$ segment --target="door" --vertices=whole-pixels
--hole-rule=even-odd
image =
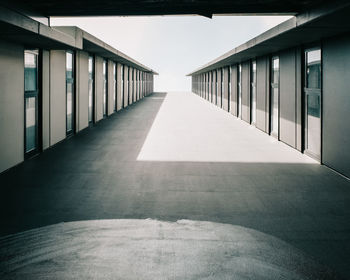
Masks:
[[[107,108],[108,104],[107,100],[108,92],[108,82],[107,77],[108,73],[107,66],[107,60],[103,60],[103,118],[106,118],[107,116]]]
[[[271,135],[277,138],[279,137],[279,77],[280,73],[279,72],[279,57],[274,57],[272,58],[271,67],[271,86],[270,95],[271,93],[270,102],[270,128]]]
[[[238,101],[237,104],[237,117],[240,118],[241,118],[242,104],[242,70],[241,64],[239,64],[237,74],[237,97]]]
[[[74,131],[74,77],[74,56],[73,52],[67,50],[66,55],[66,134],[69,135],[73,133]]]
[[[95,101],[94,94],[94,58],[93,56],[89,56],[88,67],[89,72],[88,89],[89,100],[88,115],[89,124],[92,124],[94,121],[94,105]]]
[[[25,125],[24,134],[25,138],[24,145],[25,156],[29,157],[39,152],[39,114],[39,93],[39,84],[38,80],[39,76],[38,66],[39,52],[36,50],[24,50],[24,90],[25,88],[24,97],[24,106]]]
[[[251,70],[251,110],[251,124],[256,125],[256,107],[257,109],[256,102],[256,82],[257,78],[256,67],[256,61],[252,61]]]
[[[321,96],[321,48],[313,48],[305,51],[305,63],[304,96],[304,123],[305,127],[304,144],[304,149],[305,153],[319,160],[321,159],[321,101],[322,103]]]

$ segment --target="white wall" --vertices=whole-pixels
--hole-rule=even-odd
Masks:
[[[50,145],[53,145],[62,140],[66,138],[66,80],[65,76],[66,58],[66,52],[61,50],[51,50],[50,53]]]
[[[1,133],[0,142],[0,172],[1,172],[23,161],[24,157],[24,50],[22,46],[10,43],[0,42],[0,110],[0,129]]]

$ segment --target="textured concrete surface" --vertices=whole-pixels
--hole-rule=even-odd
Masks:
[[[171,93],[167,94],[157,93],[146,98],[89,128],[8,172],[0,175],[0,232],[1,236],[62,222],[104,219],[144,219],[151,218],[171,222],[183,219],[224,223],[251,229],[280,239],[338,272],[346,278],[350,278],[350,182],[323,166],[314,163],[282,143],[271,143],[272,139],[210,104],[191,94]],[[173,145],[173,149],[184,148],[197,158],[191,159],[188,154],[186,160],[176,160],[174,151],[169,151],[168,160],[139,160],[153,144],[149,140],[160,141],[155,136],[162,137],[162,132],[154,134],[152,126],[163,123],[158,117],[158,112],[171,122],[163,132],[165,139],[169,139],[170,127],[174,128],[173,136],[178,138],[178,145]],[[255,153],[259,161],[235,159],[233,154],[224,162],[220,159],[226,155],[218,149],[218,159],[213,158],[216,153],[210,151],[213,142],[229,152],[241,144],[251,159]],[[168,111],[172,117],[162,115],[162,105],[167,106],[169,100],[176,108]],[[279,160],[271,160],[269,152],[264,152],[267,146],[272,151],[280,151]],[[194,141],[182,143],[191,129]],[[192,151],[200,148],[204,161],[198,159],[198,154]],[[158,157],[165,158],[164,151],[160,146]],[[261,134],[255,141],[248,133]],[[209,131],[223,132],[216,136]],[[208,146],[208,155],[201,149]],[[231,136],[233,128],[237,137]],[[227,131],[227,139],[221,139]]]
[[[318,279],[340,279],[330,270],[320,265],[301,251],[276,238],[257,231],[237,226],[208,222],[197,222],[181,220],[174,223],[151,220],[101,220],[93,221],[63,223],[16,234],[8,238],[0,238],[0,256],[2,260],[0,264],[0,279],[138,279],[284,279]]]

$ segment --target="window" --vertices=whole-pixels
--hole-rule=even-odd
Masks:
[[[39,103],[38,100],[39,96],[38,79],[38,51],[34,50],[26,50],[24,53],[24,88],[25,118],[25,145],[24,149],[26,154],[32,154],[38,151],[38,107]]]
[[[89,97],[88,110],[88,117],[89,123],[92,123],[94,120],[94,58],[93,56],[89,56],[88,67],[88,74],[89,78],[88,83],[88,93]]]
[[[278,137],[279,123],[279,59],[278,57],[274,57],[272,58],[271,69],[271,98],[270,102],[271,106],[270,115],[271,113],[270,121],[271,127],[270,131],[273,136]]]
[[[106,117],[107,115],[107,108],[108,104],[107,100],[108,94],[108,71],[107,60],[104,60],[103,63],[103,117]]]
[[[113,105],[114,111],[117,111],[117,73],[116,64],[117,63],[113,62]]]
[[[240,119],[241,118],[242,100],[242,82],[242,69],[241,64],[238,65],[237,84],[237,93],[238,97],[237,110],[237,115]]]
[[[231,100],[232,96],[231,98],[232,93],[231,82],[232,72],[232,68],[230,65],[228,73],[228,112],[231,112]]]
[[[304,122],[305,126],[304,141],[305,152],[311,156],[319,160],[321,159],[321,97],[322,99],[321,92],[321,48],[313,48],[305,51],[305,70],[304,93],[304,115]]]
[[[73,133],[74,129],[74,56],[73,52],[67,50],[66,55],[66,131],[67,135]]]
[[[124,107],[124,65],[121,65],[121,103],[123,109]]]
[[[252,61],[251,64],[251,104],[251,123],[255,125],[256,123],[256,107],[257,109],[256,102],[256,82],[257,78],[256,65],[256,61]]]

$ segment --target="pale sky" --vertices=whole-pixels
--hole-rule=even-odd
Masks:
[[[64,18],[51,18],[51,25],[73,25],[79,27],[95,36],[159,73],[159,76],[155,76],[155,91],[191,91],[191,85],[190,78],[185,75],[216,58],[276,25],[290,18],[289,16],[216,16],[211,19],[200,16],[154,16],[152,17],[86,17]]]

